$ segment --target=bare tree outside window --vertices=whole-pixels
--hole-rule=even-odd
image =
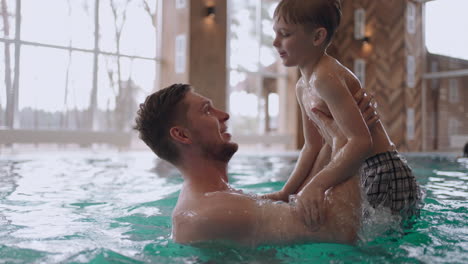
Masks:
[[[21,129],[25,130],[88,131],[129,133],[137,106],[136,102],[141,101],[142,97],[155,89],[159,60],[156,56],[157,45],[156,22],[159,0],[68,0],[64,1],[50,0],[0,0],[0,79],[0,125],[0,129],[7,130]]]

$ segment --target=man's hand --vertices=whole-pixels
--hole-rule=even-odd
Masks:
[[[367,94],[362,88],[354,95],[354,98],[369,129],[370,130],[380,121],[379,116],[376,111],[377,105],[372,96]],[[343,145],[346,143],[346,139],[332,118],[328,115],[316,108],[313,108],[312,111],[318,118],[318,122],[321,122],[321,127],[325,129],[328,134],[333,138],[334,145]]]
[[[302,191],[297,195],[303,199],[297,199],[297,208],[299,212],[302,212],[303,221],[311,230],[315,230],[319,228],[326,220],[324,214],[325,210],[324,206],[325,192],[327,190],[316,181],[312,180],[307,186],[308,190],[308,196],[302,196]]]
[[[367,94],[364,90],[365,89],[360,89],[353,97],[357,103],[363,117],[363,118],[367,125],[370,130],[379,122],[380,122],[380,118],[376,110],[377,108],[377,104],[374,99],[372,95]]]
[[[261,194],[261,198],[266,199],[268,199],[276,201],[281,201],[288,202],[288,195],[282,190],[279,191],[262,195]]]

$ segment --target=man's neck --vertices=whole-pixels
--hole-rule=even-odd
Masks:
[[[187,162],[186,161],[185,166],[179,168],[183,174],[184,180],[184,185],[195,191],[204,193],[211,192],[220,191],[224,191],[230,188],[229,186],[227,172],[227,162],[213,160],[199,159],[195,160]]]

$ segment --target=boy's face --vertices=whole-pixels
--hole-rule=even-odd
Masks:
[[[314,44],[314,33],[306,31],[303,25],[297,24],[290,24],[285,22],[284,19],[279,18],[275,18],[273,28],[276,35],[274,40],[273,45],[277,50],[282,60],[284,65],[288,67],[305,65],[316,53],[317,48]]]

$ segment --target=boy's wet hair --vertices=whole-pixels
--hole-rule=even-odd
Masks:
[[[341,0],[282,0],[275,9],[274,15],[275,19],[283,19],[286,23],[303,25],[307,31],[311,31],[318,27],[324,27],[327,31],[327,36],[325,42],[326,46],[330,43],[340,23],[342,14],[341,9]]]
[[[182,102],[185,97],[186,93],[193,89],[189,84],[174,84],[150,95],[146,98],[145,102],[139,105],[139,109],[135,120],[136,124],[133,128],[139,132],[139,138],[145,142],[155,154],[161,158],[174,164],[176,164],[179,158],[179,153],[177,148],[170,136],[169,131],[171,127],[177,122],[184,121],[188,106]]]

